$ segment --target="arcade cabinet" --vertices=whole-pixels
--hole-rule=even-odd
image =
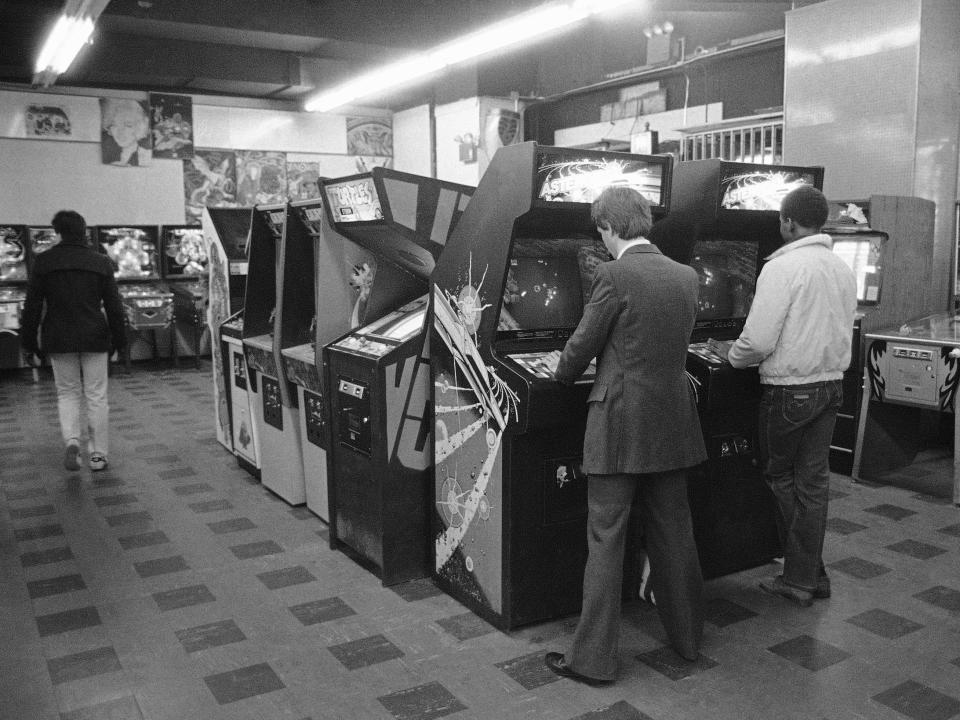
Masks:
[[[28,278],[29,243],[27,227],[22,225],[0,225],[0,369],[10,369],[24,367],[19,334],[21,312],[26,296],[25,288]]]
[[[162,225],[160,236],[160,255],[161,273],[167,289],[173,294],[174,324],[171,329],[172,341],[179,349],[178,325],[184,320],[191,330],[192,346],[197,368],[200,368],[201,341],[206,325],[206,308],[209,291],[209,281],[207,275],[208,258],[202,227],[186,225]]]
[[[782,198],[795,187],[808,184],[822,189],[823,169],[818,167],[791,167],[714,160],[684,161],[675,166],[671,211],[686,215],[699,230],[692,263],[700,278],[698,315],[688,355],[687,371],[695,387],[698,409],[709,459],[689,476],[689,499],[703,576],[709,579],[763,564],[781,554],[774,499],[762,475],[757,450],[756,428],[760,389],[757,368],[735,369],[709,348],[708,339],[729,340],[738,338],[752,303],[757,278],[766,257],[784,244],[779,232],[779,208]]]
[[[434,436],[434,569],[441,588],[502,630],[578,612],[581,603],[583,570],[586,560],[587,483],[581,464],[588,399],[596,372],[593,367],[571,388],[551,379],[561,349],[580,321],[596,267],[610,258],[590,218],[590,203],[608,184],[632,185],[651,201],[656,219],[668,210],[673,158],[549,147],[530,142],[499,148],[439,260],[432,277],[430,357],[433,382]],[[625,562],[624,596],[636,597],[639,569]]]
[[[124,353],[125,368],[129,374],[134,341],[145,331],[151,331],[152,358],[158,356],[158,331],[169,332],[172,341],[173,309],[173,295],[161,284],[158,247],[158,232],[156,226],[97,226],[97,244],[113,263],[126,316],[128,343]],[[171,341],[171,354],[175,365],[179,364],[176,344]]]
[[[260,478],[263,485],[292,505],[304,504],[305,500],[304,472],[300,444],[300,431],[296,401],[282,372],[283,364],[279,339],[276,335],[276,315],[281,309],[280,299],[283,293],[286,244],[287,204],[255,205],[251,217],[249,248],[249,266],[244,304],[242,337],[244,354],[249,374],[250,417],[259,443],[260,457]],[[299,262],[303,271],[309,272],[313,262],[307,258],[291,258],[292,268]]]
[[[210,338],[217,439],[235,455],[239,465],[255,476],[259,474],[259,445],[250,416],[248,373],[242,345],[243,311],[248,266],[247,249],[252,212],[251,208],[208,208],[203,209],[202,224],[205,245],[209,259],[209,298],[207,316]]]
[[[429,402],[430,388],[429,362],[425,345],[429,279],[435,263],[470,198],[474,188],[377,167],[372,173],[322,182],[322,193],[335,243],[353,246],[354,257],[342,259],[334,244],[324,242],[318,268],[318,349],[321,329],[326,335],[321,355],[328,389],[329,431],[327,448],[331,547],[346,548],[387,585],[430,575],[431,443],[433,416]],[[336,307],[336,316],[324,317]]]

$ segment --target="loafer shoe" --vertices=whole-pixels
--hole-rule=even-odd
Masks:
[[[831,585],[829,577],[823,577],[818,579],[816,587],[812,593],[813,599],[829,599],[831,596]]]
[[[105,456],[101,453],[92,453],[89,459],[89,465],[92,471],[103,471],[107,466],[107,461]]]
[[[548,652],[545,657],[545,663],[548,668],[559,676],[566,677],[591,686],[602,686],[611,684],[614,681],[588,677],[575,671],[567,665],[563,654],[556,652]]]
[[[786,599],[801,607],[811,607],[813,600],[813,593],[789,585],[784,582],[782,575],[778,575],[768,580],[761,581],[759,584],[760,588],[766,592]]]
[[[64,457],[64,468],[71,471],[76,471],[80,469],[81,466],[79,460],[79,445],[75,443],[71,443],[66,446]]]

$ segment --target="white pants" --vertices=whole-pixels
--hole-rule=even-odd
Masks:
[[[85,397],[88,423],[88,449],[90,453],[99,452],[106,456],[108,452],[108,416],[109,410],[107,394],[109,361],[107,352],[99,353],[51,353],[49,357],[52,367],[57,391],[59,417],[64,444],[80,439],[82,426],[81,419],[81,400]]]

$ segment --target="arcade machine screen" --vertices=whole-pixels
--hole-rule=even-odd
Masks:
[[[23,283],[27,281],[27,245],[26,228],[22,226],[0,226],[0,283]]]
[[[857,285],[857,299],[859,305],[876,305],[879,301],[882,275],[880,263],[881,251],[885,236],[879,233],[875,234],[859,233],[853,237],[834,236],[833,252],[845,262],[855,274]]]
[[[818,187],[822,184],[818,178],[818,173],[808,168],[798,168],[794,169],[780,166],[766,168],[759,165],[749,169],[732,167],[720,178],[719,189],[719,206],[720,210],[749,211],[779,211],[781,202],[784,196],[798,187],[806,185]]]
[[[699,327],[703,324],[716,321],[733,320],[744,321],[752,303],[756,285],[758,253],[758,243],[746,241],[702,240],[695,245],[691,265],[699,275],[699,289],[697,322]]]
[[[102,227],[98,227],[98,242],[115,266],[115,277],[119,280],[155,280],[160,276],[156,265],[157,251],[157,237],[156,229],[151,227]]]
[[[31,227],[28,231],[31,255],[35,257],[49,249],[59,242],[59,237],[52,227]]]
[[[383,216],[381,204],[371,177],[361,177],[331,184],[325,186],[332,217],[337,222],[360,222],[382,220]]]
[[[163,271],[163,276],[167,279],[186,279],[206,274],[208,257],[204,244],[202,227],[194,226],[177,227],[173,226],[166,226],[163,230],[161,260]]]

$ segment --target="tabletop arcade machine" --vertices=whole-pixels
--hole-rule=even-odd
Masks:
[[[276,330],[276,314],[281,311],[281,299],[284,287],[284,270],[288,263],[284,257],[288,249],[285,240],[288,208],[286,204],[268,204],[254,206],[251,217],[248,259],[249,265],[244,303],[242,341],[249,377],[250,418],[260,447],[260,478],[263,485],[292,505],[305,503],[304,471],[300,445],[300,426],[297,414],[296,395],[292,394],[284,375],[280,343]],[[290,257],[291,268],[300,263],[299,271],[309,273],[313,260],[308,256],[299,258]]]
[[[209,281],[207,276],[208,256],[202,227],[194,225],[162,225],[160,232],[160,246],[159,250],[161,274],[167,289],[173,294],[174,324],[171,329],[172,341],[179,347],[179,339],[176,327],[183,322],[191,329],[192,347],[197,367],[200,368],[201,340],[206,327],[206,308],[209,291]]]
[[[327,258],[318,264],[318,341],[322,325],[327,337],[321,353],[329,391],[328,467],[331,546],[345,547],[387,585],[429,575],[432,413],[429,406],[430,380],[426,340],[429,279],[435,263],[472,194],[474,188],[377,167],[373,173],[323,182],[322,191],[332,229],[368,256],[348,265],[330,253],[334,246],[326,245]],[[333,303],[328,302],[327,292],[337,294]],[[341,329],[330,337],[336,323]]]
[[[733,340],[740,335],[752,302],[758,275],[766,257],[784,244],[779,232],[779,208],[782,198],[793,189],[804,184],[822,188],[823,168],[774,166],[714,160],[680,162],[674,169],[671,212],[683,213],[699,231],[691,265],[697,270],[700,281],[697,318],[688,355],[687,371],[695,387],[699,414],[709,459],[689,477],[689,499],[702,570],[705,578],[717,577],[766,563],[781,554],[773,496],[763,478],[757,452],[756,427],[760,388],[757,368],[735,369],[709,348],[708,339]]]
[[[590,218],[590,204],[604,187],[615,184],[633,186],[650,200],[656,219],[668,210],[672,158],[549,147],[530,142],[498,149],[433,273],[431,356],[434,414],[434,571],[441,587],[491,623],[506,629],[579,611],[586,546],[587,481],[581,466],[587,404],[596,370],[593,366],[571,387],[551,380],[558,356],[580,320],[597,265],[610,259]],[[625,596],[638,586],[637,569],[625,562]]]
[[[21,312],[26,295],[25,289],[28,277],[29,243],[28,228],[23,225],[0,225],[0,369],[6,369],[23,367],[23,359],[20,347],[19,329]]]
[[[247,247],[251,222],[252,208],[208,208],[203,209],[202,226],[205,246],[209,260],[208,271],[209,284],[207,314],[210,341],[217,439],[235,455],[239,465],[255,476],[259,476],[259,445],[250,416],[248,373],[242,345],[243,309],[248,268]]]
[[[113,263],[126,318],[128,341],[124,354],[125,370],[130,373],[131,359],[135,351],[134,343],[146,330],[151,332],[152,357],[157,357],[159,353],[157,332],[170,333],[171,353],[174,364],[178,364],[177,348],[172,334],[173,316],[173,295],[161,282],[158,246],[158,230],[156,226],[97,226],[97,241],[99,247]]]

